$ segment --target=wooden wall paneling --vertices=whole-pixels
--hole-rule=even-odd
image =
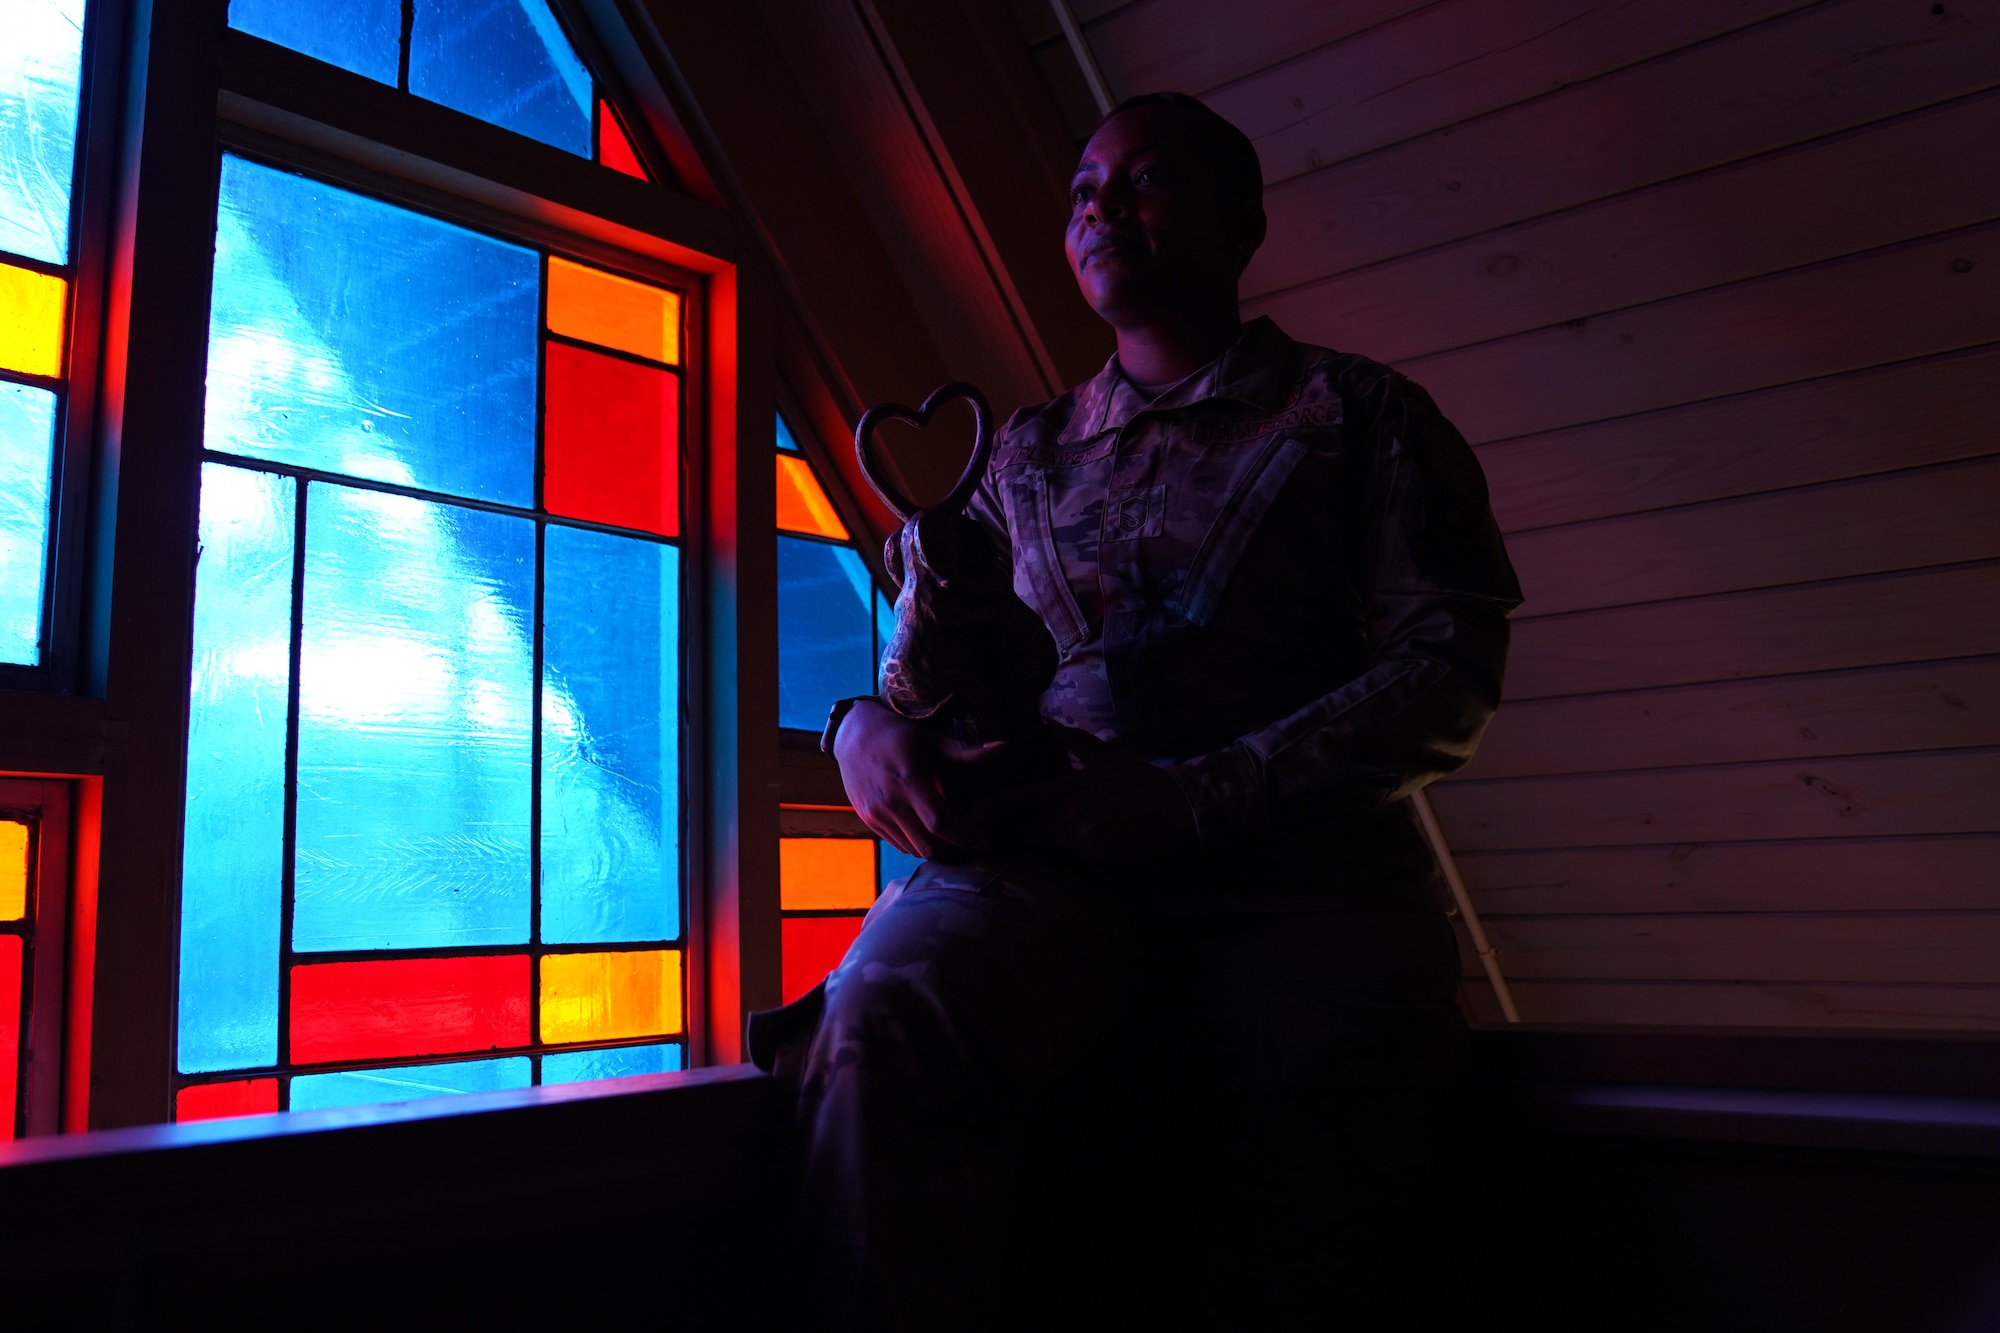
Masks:
[[[906,80],[954,189],[966,201],[968,220],[1046,353],[1055,392],[1096,374],[1113,350],[1112,334],[1079,294],[1063,252],[1068,186],[1078,156],[1058,109],[1009,22],[991,0],[864,0],[878,18],[901,78]]]
[[[1016,23],[1023,41],[1035,48],[1064,41],[1063,35],[1047,0],[1006,0],[1006,7]],[[1141,3],[1146,0],[1070,0],[1072,14],[1084,28],[1111,13]]]
[[[2000,838],[1989,834],[1801,841],[1721,842],[1462,853],[1457,859],[1482,914],[1523,915],[1701,912],[1874,911],[2000,911]]]
[[[847,409],[855,415],[869,402],[920,395],[948,376],[946,365],[826,133],[754,5],[675,5],[662,0],[636,0],[659,39],[661,69],[733,204],[764,245],[784,292],[816,345],[828,351],[827,369]]]
[[[2000,653],[2000,619],[1981,612],[2000,601],[2000,565],[1980,565],[1879,576],[1528,620],[1515,626],[1504,697],[1526,699]]]
[[[2000,656],[1942,661],[1627,692],[1509,702],[1500,710],[1460,779],[1487,779],[1918,750],[2000,746]]]
[[[1837,0],[1283,183],[1266,194],[1272,234],[1245,276],[1245,291],[1267,293],[1945,101],[2000,85],[2000,0],[1969,0],[1933,17],[1923,5],[1886,6],[1871,0]]]
[[[787,60],[788,72],[828,132],[826,142],[891,262],[946,367],[945,377],[979,382],[1002,410],[1052,396],[1052,372],[1041,365],[1039,336],[1022,327],[968,225],[864,16],[852,5],[789,5],[770,0],[762,6],[769,32]],[[904,469],[920,487],[922,467],[905,458]]]
[[[1692,767],[1658,771],[1458,782],[1433,787],[1434,805],[1451,847],[1458,852],[1531,848],[2000,832],[2000,748],[1870,756],[1832,756],[1802,761]]]
[[[808,458],[831,482],[828,495],[855,537],[857,548],[878,579],[886,579],[881,558],[882,539],[897,526],[895,518],[862,475],[851,442],[851,424],[856,413],[839,391],[846,379],[830,366],[830,354],[811,337],[797,311],[787,304],[778,311],[777,359],[781,389],[780,406]],[[883,459],[893,479],[908,490],[909,484],[891,455]]]
[[[1595,980],[1582,982],[1510,981],[1509,985],[1527,1020],[1535,1023],[1788,1028],[2000,1031],[2000,987],[1948,985],[1920,986],[1738,982],[1674,982]],[[1499,1009],[1482,979],[1467,979],[1464,988],[1482,1024],[1498,1024]]]
[[[1164,89],[1204,95],[1218,86],[1422,8],[1433,0],[1346,0],[1336,5],[1320,0],[1261,0],[1253,5],[1218,5],[1209,0],[1142,0],[1089,19],[1084,16],[1094,7],[1076,5],[1078,16],[1115,99]]]
[[[2000,174],[1963,169],[2000,137],[2000,93],[1987,93],[1546,217],[1252,300],[1245,307],[1289,327],[1312,327],[1317,340],[1394,362],[1993,220],[2000,215]],[[1868,206],[1855,207],[1855,182],[1868,182]]]
[[[1448,0],[1414,10],[1348,38],[1290,57],[1214,91],[1204,100],[1251,136],[1263,160],[1267,185],[1590,79],[1808,5],[1813,0],[1687,0],[1667,6],[1642,0],[1537,0]]]
[[[1511,532],[1870,474],[1988,454],[1995,446],[1994,422],[2000,419],[2000,347],[1986,347],[1766,389],[1485,446],[1479,452],[1502,528]]]
[[[1612,976],[1632,979],[2000,985],[2000,912],[1836,913],[1810,912],[1539,917],[1494,917],[1486,921],[1489,936],[1507,959],[1508,979],[1586,979]]]
[[[1037,72],[1058,108],[1066,134],[1073,147],[1081,148],[1101,118],[1091,91],[1065,42],[1059,39],[1054,43],[1041,47],[1033,54]]]
[[[1507,547],[1530,599],[1519,614],[1524,618],[1543,615],[2000,557],[2000,456],[1548,529],[1514,536]]]
[[[1985,226],[1811,266],[1409,362],[1399,367],[1428,388],[1470,440],[1485,442],[2000,341],[2000,227]],[[1313,341],[1313,329],[1293,333]]]

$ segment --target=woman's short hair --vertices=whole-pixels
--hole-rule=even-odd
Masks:
[[[1135,96],[1122,101],[1104,116],[1102,123],[1128,110],[1153,106],[1170,108],[1195,132],[1199,151],[1217,180],[1220,205],[1226,214],[1240,207],[1261,208],[1263,186],[1261,162],[1249,137],[1243,131],[1197,98],[1178,92],[1157,92]]]

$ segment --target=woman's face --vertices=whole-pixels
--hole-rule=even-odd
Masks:
[[[1142,106],[1119,114],[1099,128],[1086,147],[1071,184],[1071,214],[1066,234],[1066,254],[1081,291],[1094,310],[1118,328],[1140,325],[1185,312],[1211,310],[1219,299],[1232,303],[1244,253],[1241,236],[1232,235],[1220,210],[1215,175],[1199,152],[1183,115],[1165,106]]]

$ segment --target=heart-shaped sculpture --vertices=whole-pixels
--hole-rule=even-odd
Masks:
[[[985,395],[975,386],[965,382],[953,382],[935,389],[916,410],[897,403],[883,403],[866,410],[855,428],[855,442],[858,465],[874,490],[899,520],[908,521],[920,507],[903,495],[878,460],[874,445],[874,434],[881,422],[893,420],[921,429],[929,426],[938,411],[948,403],[963,400],[972,407],[975,418],[975,436],[972,454],[950,494],[929,509],[960,514],[984,475],[993,447],[991,410]]]
[[[992,534],[964,511],[985,474],[993,449],[991,411],[982,393],[970,384],[952,383],[935,390],[917,410],[893,403],[874,406],[861,417],[855,436],[858,463],[876,492],[903,523],[885,542],[884,559],[889,575],[898,582],[894,629],[883,657],[881,699],[904,717],[936,726],[970,742],[1010,740],[1018,758],[1006,767],[1010,781],[1024,775],[1025,767],[1045,768],[1049,758],[1037,700],[1053,678],[1059,658],[1055,641],[1039,616],[1014,592],[1011,562]],[[926,427],[944,403],[968,400],[975,414],[976,434],[970,460],[953,490],[935,506],[919,507],[898,491],[874,454],[874,430],[885,419]]]

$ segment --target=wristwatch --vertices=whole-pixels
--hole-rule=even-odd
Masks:
[[[836,701],[831,708],[819,742],[819,751],[830,756],[834,753],[835,738],[842,723],[855,705],[861,702],[882,702],[877,694],[844,698]]]

